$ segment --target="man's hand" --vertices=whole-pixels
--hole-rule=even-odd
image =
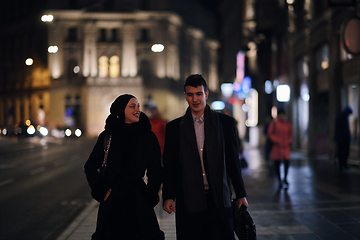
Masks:
[[[165,201],[164,204],[163,208],[167,213],[171,214],[171,212],[176,212],[176,208],[175,203],[172,199],[169,199]]]
[[[237,210],[240,210],[241,205],[245,205],[247,208],[248,204],[246,197],[242,198],[238,198],[236,202],[237,204]]]

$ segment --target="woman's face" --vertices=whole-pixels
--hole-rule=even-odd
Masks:
[[[131,98],[126,107],[124,111],[125,115],[125,123],[131,124],[134,123],[139,122],[140,114],[141,110],[140,109],[140,105],[137,99],[135,98]]]

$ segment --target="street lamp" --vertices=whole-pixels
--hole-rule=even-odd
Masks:
[[[164,45],[162,44],[153,44],[151,48],[152,51],[155,52],[162,52],[164,49]]]
[[[51,15],[44,15],[41,17],[41,21],[46,22],[52,22],[54,18],[53,15],[49,14]]]
[[[58,47],[56,46],[49,46],[48,48],[48,52],[51,53],[56,53],[58,51]]]
[[[31,66],[33,63],[33,59],[32,58],[28,58],[25,60],[25,64],[28,66]]]

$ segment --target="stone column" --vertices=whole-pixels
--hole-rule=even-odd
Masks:
[[[61,75],[63,71],[63,64],[62,59],[63,61],[62,53],[63,55],[62,41],[59,40],[63,39],[63,37],[60,31],[60,29],[59,25],[55,22],[50,29],[49,34],[49,46],[57,46],[59,50],[55,53],[49,53],[49,67],[51,72],[51,76],[55,79],[59,78]]]
[[[191,63],[190,68],[191,74],[200,74],[202,73],[201,58],[201,39],[202,41],[204,35],[202,31],[194,29],[189,29],[189,33],[192,39],[191,42]]]
[[[86,23],[84,33],[84,53],[83,66],[82,73],[83,71],[83,76],[87,77],[91,76],[92,77],[96,77],[98,71],[97,66],[97,62],[96,41],[96,29],[93,23],[89,22],[90,23]]]
[[[208,40],[207,43],[207,45],[209,53],[209,62],[208,60],[209,66],[208,81],[209,89],[212,91],[217,92],[218,90],[219,85],[218,74],[218,58],[217,51],[219,47],[219,43],[216,41]]]
[[[132,22],[128,22],[124,24],[123,31],[123,47],[122,51],[121,70],[121,75],[124,77],[135,77],[137,74],[137,65],[136,46],[134,30],[134,25]]]

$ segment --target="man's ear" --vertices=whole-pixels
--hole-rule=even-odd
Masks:
[[[205,93],[206,99],[207,100],[208,99],[209,91],[208,89]]]

